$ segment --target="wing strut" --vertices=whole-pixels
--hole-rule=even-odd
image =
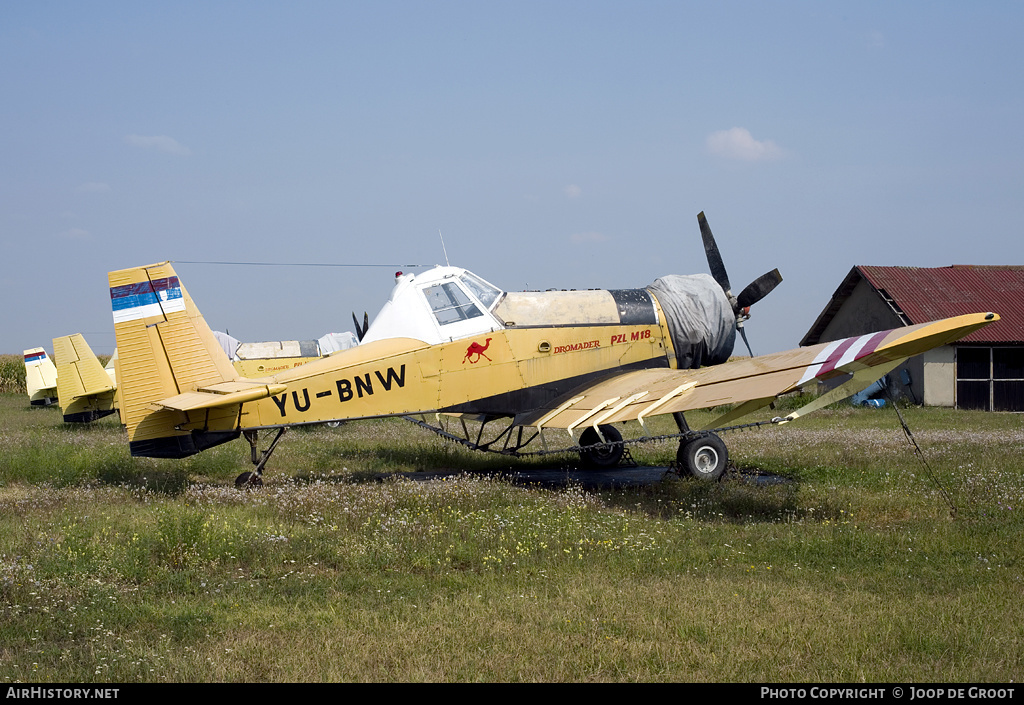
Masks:
[[[862,390],[904,362],[908,358],[898,358],[897,360],[860,370],[854,373],[850,379],[797,410],[784,417],[777,417],[772,421],[781,425],[795,420],[801,416],[817,410],[832,403],[843,400],[852,394]]]

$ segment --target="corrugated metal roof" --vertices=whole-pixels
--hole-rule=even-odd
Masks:
[[[953,265],[948,267],[930,268],[883,266],[859,266],[854,268],[877,290],[889,296],[913,324],[969,313],[993,311],[1000,315],[1001,320],[965,337],[962,342],[979,343],[1024,343],[1024,266]]]

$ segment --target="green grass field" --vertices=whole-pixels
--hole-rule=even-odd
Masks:
[[[928,466],[915,457],[892,410],[830,409],[788,426],[726,435],[735,464],[784,475],[790,482],[760,487],[733,476],[714,486],[676,478],[639,490],[590,492],[571,486],[555,490],[514,486],[485,474],[515,465],[509,459],[472,453],[398,419],[290,432],[273,457],[262,490],[237,491],[232,479],[248,466],[248,446],[240,440],[183,461],[132,459],[118,423],[108,418],[88,426],[64,425],[56,408],[29,408],[24,394],[0,394],[0,680],[8,682],[421,681],[1007,682],[1021,678],[1023,650],[1024,424],[1020,415],[905,409]],[[441,480],[377,479],[378,474],[442,469],[470,471]],[[642,464],[668,464],[676,449],[669,443],[632,450]]]

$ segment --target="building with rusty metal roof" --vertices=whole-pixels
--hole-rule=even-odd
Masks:
[[[952,345],[940,348],[908,361],[890,375],[890,388],[926,405],[1001,411],[1024,411],[1024,265],[956,265],[935,268],[870,266],[854,266],[801,341],[802,346],[969,313],[994,311],[1002,318]]]

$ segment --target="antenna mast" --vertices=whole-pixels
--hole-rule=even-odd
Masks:
[[[438,232],[439,233],[439,237],[441,241],[443,251],[445,256],[446,266],[450,266],[446,249],[442,234],[440,228]]]

